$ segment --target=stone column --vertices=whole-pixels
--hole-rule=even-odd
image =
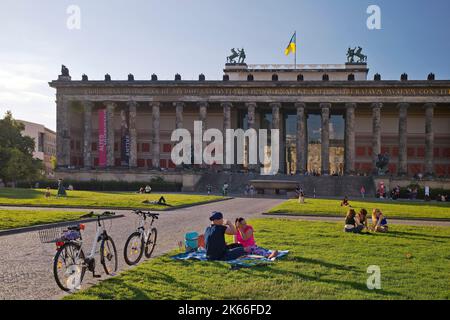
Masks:
[[[329,129],[330,113],[331,103],[320,103],[322,123],[321,130],[321,175],[329,175],[329,164],[330,166],[329,159]]]
[[[106,118],[107,144],[106,148],[107,154],[107,167],[114,167],[115,163],[115,154],[114,150],[115,138],[114,112],[114,111],[117,105],[113,102],[106,102]]]
[[[208,103],[203,101],[202,102],[198,102],[199,112],[199,121],[203,122],[202,123],[202,141],[204,132],[207,130],[207,113]],[[202,150],[204,151],[207,145],[207,142],[203,142],[202,145]],[[204,163],[202,163],[201,167],[204,168],[206,168],[206,164]]]
[[[382,153],[381,152],[381,113],[382,103],[373,103],[372,106],[372,120],[373,126],[372,149],[372,161],[373,173],[377,172],[376,161],[377,163],[378,158],[378,154]]]
[[[409,104],[405,103],[398,104],[399,112],[399,146],[398,169],[398,175],[402,176],[407,175],[407,116],[408,112]]]
[[[424,105],[425,111],[425,175],[430,177],[434,176],[434,133],[433,128],[434,108],[437,106],[433,103],[428,103]]]
[[[137,167],[137,131],[136,127],[137,107],[138,103],[134,101],[130,101],[127,103],[129,110],[129,126],[130,144],[129,167],[133,168]]]
[[[254,102],[248,102],[250,103],[246,103],[247,111],[247,119],[248,129],[255,129],[255,116],[257,104]],[[249,155],[247,154],[245,159],[248,165],[248,169],[254,171],[255,169],[256,171],[258,166],[253,164],[248,164],[249,160]],[[248,145],[247,147],[247,152],[249,151]]]
[[[297,126],[296,149],[296,154],[297,158],[296,171],[297,174],[304,174],[307,170],[307,151],[308,151],[306,118],[305,111],[306,106],[305,103],[296,103],[295,106],[297,110]]]
[[[280,155],[279,159],[280,163],[279,169],[281,173],[282,171],[283,173],[285,160],[283,154],[284,156],[284,147],[283,138],[281,132],[280,114],[281,104],[279,103],[270,103],[270,107],[272,108],[272,125],[271,129],[278,129],[280,132],[280,139],[279,143],[280,151]]]
[[[222,103],[221,105],[223,109],[223,114],[224,118],[223,123],[223,134],[224,138],[223,151],[224,166],[223,166],[225,170],[229,170],[231,169],[231,165],[226,163],[226,140],[225,142],[226,135],[226,131],[231,128],[231,112],[232,104],[227,102],[226,103]],[[234,164],[234,158],[233,160],[232,158],[233,162]]]
[[[92,157],[91,153],[92,137],[92,113],[94,105],[93,101],[84,101],[83,104],[84,123],[83,140],[83,154],[84,168],[92,168]]]
[[[176,108],[176,129],[184,128],[183,127],[183,113],[184,103],[182,102],[178,102],[174,103],[174,105]]]
[[[56,104],[57,114],[57,134],[56,138],[57,160],[57,167],[68,167],[70,164],[70,124],[69,122],[70,102],[60,94],[57,94]]]
[[[158,169],[160,168],[160,103],[158,102],[151,102],[150,105],[152,108],[152,164],[153,168]]]
[[[345,131],[345,161],[344,166],[346,175],[350,175],[355,173],[355,113],[356,103],[347,103],[346,106]]]

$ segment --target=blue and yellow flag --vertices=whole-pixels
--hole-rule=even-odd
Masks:
[[[294,33],[289,43],[289,44],[285,50],[285,55],[287,56],[291,53],[296,53],[296,32],[294,32]]]

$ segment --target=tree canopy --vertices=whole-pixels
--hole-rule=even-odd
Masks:
[[[9,110],[5,115],[3,119],[0,119],[0,178],[4,183],[22,181],[32,181],[42,176],[43,169],[43,165],[41,160],[33,158],[33,153],[35,146],[35,142],[33,138],[21,135],[24,129],[24,125],[13,118],[12,114]]]

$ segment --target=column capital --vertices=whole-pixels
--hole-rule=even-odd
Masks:
[[[410,107],[410,105],[411,104],[407,103],[401,102],[403,103],[398,103],[397,106],[397,108],[402,109],[406,109]]]
[[[245,103],[245,104],[247,108],[251,107],[256,108],[257,106],[256,102],[249,102]]]
[[[298,108],[302,108],[305,109],[306,107],[306,103],[302,102],[296,102],[295,104],[295,108],[300,109]]]
[[[90,100],[83,100],[82,103],[84,107],[92,109],[94,106],[94,102]]]
[[[432,109],[436,108],[436,104],[434,103],[425,103],[423,106],[424,109],[434,108]]]
[[[233,107],[233,103],[229,102],[222,102],[221,105],[221,107],[226,108],[231,108]]]
[[[320,103],[320,108],[323,109],[330,109],[331,107],[331,103],[327,103],[323,102],[325,103]]]
[[[177,101],[179,102],[173,102],[173,106],[176,107],[183,107],[185,106],[185,102]]]
[[[381,109],[383,107],[383,103],[375,102],[376,103],[372,103],[371,106],[372,109]]]
[[[279,102],[272,102],[268,104],[270,105],[269,106],[273,108],[275,107],[280,108],[281,108],[281,103]]]
[[[357,104],[355,103],[351,103],[351,102],[349,103],[345,103],[345,108],[348,109],[355,109],[357,108]]]
[[[130,100],[126,102],[127,106],[130,107],[137,107],[138,105],[138,103],[134,100]]]
[[[159,107],[161,106],[161,102],[155,101],[151,101],[153,102],[149,102],[149,105],[152,107]]]
[[[207,108],[209,105],[209,103],[205,101],[201,101],[197,102],[198,107],[203,107]]]
[[[117,107],[117,103],[112,101],[105,101],[104,103],[107,108],[114,109]]]

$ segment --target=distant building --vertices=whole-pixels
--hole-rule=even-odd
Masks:
[[[52,161],[52,157],[56,157],[56,133],[43,125],[21,120],[17,120],[25,126],[22,133],[24,136],[28,136],[35,139],[35,149],[33,155],[34,157],[43,161],[45,167],[46,177],[54,177],[54,171]]]

